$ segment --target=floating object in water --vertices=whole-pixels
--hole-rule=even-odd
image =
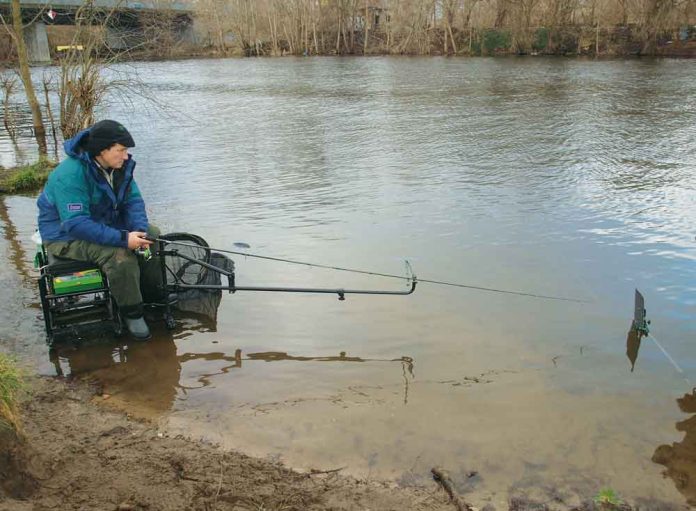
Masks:
[[[636,288],[635,292],[634,305],[634,316],[632,325],[632,329],[643,336],[649,336],[649,329],[650,321],[646,319],[645,301],[643,296]]]
[[[650,332],[649,328],[650,322],[647,318],[647,313],[645,307],[645,301],[643,296],[636,288],[634,303],[634,316],[627,340],[627,354],[632,364],[631,371],[633,371],[640,346],[641,337],[649,337],[655,344],[674,368],[685,380],[691,386],[691,382],[685,374],[683,370],[665,348]]]

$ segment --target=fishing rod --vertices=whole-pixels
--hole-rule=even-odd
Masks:
[[[205,260],[175,249],[170,250],[160,249],[155,251],[156,255],[163,256],[161,265],[162,279],[168,291],[176,293],[180,291],[195,290],[216,290],[233,292],[242,291],[273,292],[304,293],[337,294],[340,301],[345,300],[345,295],[350,294],[373,295],[410,295],[415,291],[418,281],[412,271],[410,264],[406,261],[407,276],[401,276],[401,279],[406,280],[410,284],[408,289],[401,291],[365,289],[317,288],[240,286],[236,285],[234,267],[229,268],[217,266]],[[188,283],[183,278],[186,269],[197,266],[227,277],[227,286],[220,283],[207,284],[202,282],[200,278],[194,283]],[[205,244],[196,244],[173,239],[169,236],[164,238],[146,237],[149,241],[157,241],[163,245],[176,245],[192,248],[197,250],[214,251],[224,253],[239,253],[237,252],[210,247],[201,239],[192,235],[185,235],[190,239],[198,239]],[[167,256],[186,260],[185,264],[175,271],[168,267],[165,260]],[[149,249],[142,249],[137,252],[147,258],[151,257]],[[168,272],[173,278],[174,282],[168,283]],[[166,315],[169,316],[169,305],[168,302]]]
[[[448,286],[488,292],[506,294],[540,299],[581,303],[591,303],[590,301],[578,298],[549,295],[479,286],[445,281],[416,278],[411,269],[409,262],[405,261],[409,275],[407,276],[350,268],[321,264],[262,255],[239,251],[209,247],[205,249],[222,253],[238,255],[252,258],[325,269],[404,280],[411,282],[413,291],[417,282]],[[171,244],[200,249],[201,246],[179,241],[148,237],[147,239],[167,244]],[[236,288],[240,290],[260,290],[257,288]],[[264,288],[264,290],[281,290],[284,288]],[[395,292],[391,294],[411,294],[403,292]],[[176,255],[183,256],[180,253]]]

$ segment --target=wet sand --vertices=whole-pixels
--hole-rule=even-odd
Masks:
[[[82,381],[69,382],[59,378],[37,378],[32,381],[33,394],[24,406],[25,444],[12,446],[7,437],[0,437],[0,457],[3,461],[0,501],[0,511],[63,509],[98,510],[316,510],[321,509],[344,510],[384,509],[405,510],[439,510],[452,509],[445,494],[435,483],[429,488],[398,488],[389,484],[348,478],[340,475],[340,470],[317,473],[292,471],[272,461],[256,459],[234,452],[222,450],[213,445],[188,440],[180,436],[170,438],[149,421],[138,420],[127,414],[109,410],[103,405],[109,398],[99,388]],[[7,459],[20,464],[7,472]]]
[[[97,510],[344,510],[443,510],[472,509],[490,511],[505,509],[517,511],[530,510],[590,511],[596,509],[613,509],[627,511],[633,509],[666,510],[689,509],[667,504],[622,502],[619,506],[602,508],[595,503],[592,495],[581,496],[560,488],[528,488],[526,494],[510,499],[504,507],[487,502],[474,502],[475,493],[469,493],[466,485],[454,484],[454,492],[465,504],[459,508],[438,484],[404,486],[368,478],[358,479],[341,474],[342,469],[294,471],[271,459],[253,458],[210,443],[190,440],[180,435],[172,436],[154,422],[120,411],[110,403],[111,397],[100,384],[83,379],[34,377],[30,382],[32,392],[23,403],[24,441],[19,444],[0,434],[0,511],[64,509]],[[656,455],[663,457],[657,462],[667,464],[671,471],[677,471],[685,450],[678,445],[664,446]],[[468,476],[473,482],[487,475],[471,472]],[[680,402],[692,402],[693,398],[686,396]]]

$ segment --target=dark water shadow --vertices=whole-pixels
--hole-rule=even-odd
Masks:
[[[2,224],[3,236],[8,243],[10,250],[10,262],[13,268],[22,279],[23,283],[30,285],[30,287],[34,287],[35,283],[24,262],[27,258],[26,253],[20,241],[18,231],[10,217],[5,198],[0,197],[0,221]]]
[[[686,499],[689,506],[696,506],[696,415],[693,415],[687,419],[676,423],[676,430],[684,433],[684,437],[680,442],[676,442],[669,445],[665,444],[658,447],[652,457],[652,461],[665,467],[663,474],[673,480],[675,487]],[[680,410],[685,413],[696,414],[696,388],[676,400]]]
[[[633,328],[631,328],[627,334],[626,349],[626,354],[631,364],[631,372],[633,372],[635,368],[635,364],[637,360],[643,336],[641,333]]]
[[[114,339],[105,335],[85,337],[74,343],[63,343],[50,350],[49,357],[57,376],[91,381],[96,387],[97,394],[117,407],[137,416],[153,419],[162,416],[173,409],[178,396],[185,396],[188,392],[212,386],[215,378],[226,374],[233,370],[242,370],[245,364],[251,362],[275,362],[280,361],[357,363],[362,362],[397,362],[401,364],[404,378],[404,403],[408,398],[409,381],[414,378],[414,361],[410,356],[391,359],[369,359],[347,355],[343,352],[336,356],[295,356],[279,351],[251,353],[244,356],[241,349],[236,349],[232,355],[222,352],[198,352],[185,351],[192,346],[184,341],[195,331],[202,332],[215,331],[215,325],[204,321],[199,322],[194,318],[181,318],[186,327],[170,331],[158,323],[151,324],[153,337],[147,342],[133,341],[126,337]],[[209,362],[212,369],[196,376],[197,385],[185,385],[181,383],[182,365],[194,361]]]

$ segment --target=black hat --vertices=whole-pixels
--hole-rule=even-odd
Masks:
[[[126,147],[134,147],[135,143],[131,135],[123,125],[113,120],[103,120],[96,123],[90,128],[88,139],[84,146],[88,153],[93,158],[100,154],[103,150],[108,148],[117,143],[121,144]]]

